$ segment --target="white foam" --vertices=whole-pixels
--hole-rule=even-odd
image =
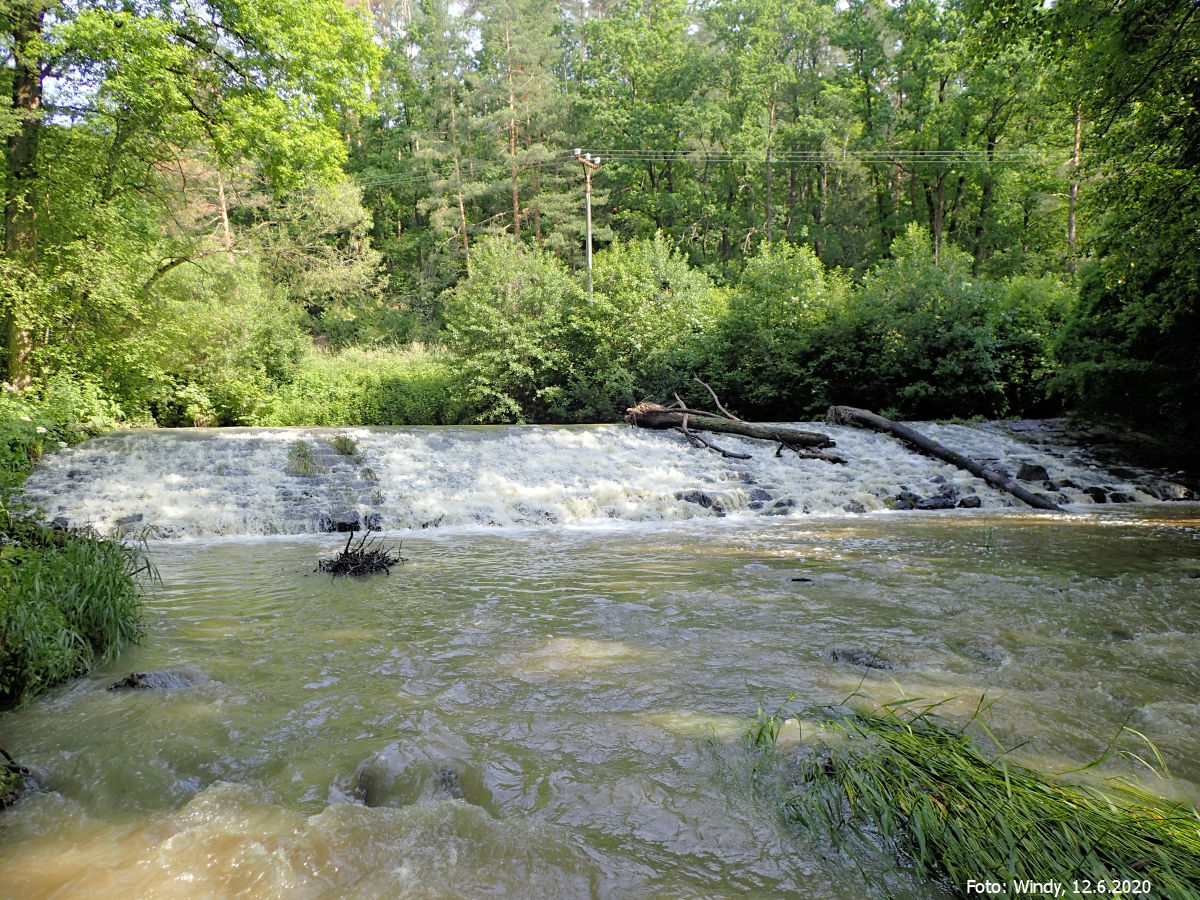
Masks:
[[[679,435],[620,426],[368,429],[168,429],[114,433],[47,457],[27,481],[25,496],[50,518],[126,536],[197,537],[317,532],[338,512],[379,517],[377,524],[386,530],[481,526],[522,527],[587,523],[676,521],[695,517],[816,514],[889,511],[899,490],[930,497],[950,485],[958,497],[974,494],[984,509],[1015,505],[1015,500],[952,466],[915,454],[886,436],[837,426],[801,425],[830,434],[847,465],[776,455],[771,444],[725,435],[717,441],[727,449],[752,454],[749,460],[728,459],[689,447]],[[1099,483],[1141,502],[1153,500],[1149,493],[1045,447],[1034,447],[991,428],[926,424],[920,429],[965,455],[991,460],[1013,472],[1023,461],[1046,466],[1052,479],[1076,484],[1052,494],[1060,503],[1092,502],[1082,489]],[[324,472],[311,476],[287,474],[289,447],[306,441]],[[356,440],[361,461],[341,457],[327,442],[339,433]]]

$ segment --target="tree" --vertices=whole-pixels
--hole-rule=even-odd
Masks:
[[[138,205],[129,195],[152,199],[163,184],[155,177],[159,167],[203,148],[222,171],[248,160],[273,191],[337,178],[346,153],[341,126],[367,108],[367,91],[378,57],[364,19],[337,0],[312,3],[224,0],[182,5],[163,0],[93,1],[56,8],[51,18],[44,3],[19,0],[6,6],[2,23],[12,101],[7,116],[4,318],[8,333],[3,374],[16,385],[28,384],[33,346],[28,325],[38,314],[37,301],[61,292],[54,279],[69,272],[62,264],[62,248],[105,240],[113,223]],[[81,201],[63,208],[39,209],[40,198],[52,194]],[[51,135],[60,153],[51,168],[44,147]],[[43,97],[47,77],[53,77],[53,96]],[[154,229],[144,220],[137,227],[143,235]],[[91,299],[86,288],[76,294],[85,304]]]

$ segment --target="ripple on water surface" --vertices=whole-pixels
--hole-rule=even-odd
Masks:
[[[1019,757],[1061,771],[1093,759],[1126,720],[1157,743],[1177,776],[1162,789],[1188,800],[1200,799],[1195,696],[1199,591],[1196,508],[1173,507],[1159,515],[1106,512],[1104,519],[987,512],[970,516],[715,521],[593,530],[410,534],[404,537],[405,564],[388,576],[359,580],[313,575],[315,559],[337,547],[336,537],[155,544],[151,552],[165,583],[151,595],[148,640],[107,668],[5,718],[4,746],[43,773],[49,788],[0,818],[0,896],[486,896],[859,897],[866,889],[857,870],[781,825],[771,792],[748,774],[755,758],[740,742],[760,703],[770,710],[790,696],[801,717],[818,718],[856,692],[881,702],[903,695],[943,702],[948,715],[967,716],[984,693],[995,699],[990,726],[1005,743],[1035,740]],[[105,691],[129,670],[201,673],[171,691]],[[901,875],[878,896],[941,897],[939,887]],[[1115,758],[1101,774],[1127,773]]]

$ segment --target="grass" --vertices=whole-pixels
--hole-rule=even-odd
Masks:
[[[1017,880],[1055,881],[1070,889],[1074,881],[1109,884],[1126,880],[1152,884],[1154,897],[1193,900],[1200,895],[1200,818],[1195,810],[1154,797],[1128,782],[1113,782],[1105,789],[1075,784],[1008,762],[1002,752],[987,755],[970,735],[925,711],[885,706],[873,712],[859,712],[825,726],[839,741],[833,753],[812,754],[801,760],[795,790],[784,803],[787,817],[796,823],[840,837],[852,853],[881,843],[903,859],[911,859],[921,874],[942,879],[965,896],[968,881],[991,880],[1004,886],[1001,897],[1024,895],[1013,886]]]
[[[141,582],[155,574],[140,549],[84,534],[49,528],[6,514],[0,524],[0,708],[21,704],[57,684],[87,672],[97,661],[111,659],[140,637]]]
[[[285,469],[288,474],[306,477],[311,477],[325,472],[324,468],[315,462],[312,451],[306,441],[296,441],[289,446],[287,463]]]
[[[356,463],[361,462],[363,457],[354,438],[347,435],[338,435],[328,441],[335,451],[341,455]]]
[[[88,671],[96,661],[111,658],[140,636],[141,584],[153,572],[140,550],[82,533],[47,528],[12,512],[12,498],[40,456],[115,427],[121,413],[95,385],[62,376],[26,394],[0,393],[0,710],[23,703],[55,685]],[[8,796],[19,775],[1,769],[0,797]]]

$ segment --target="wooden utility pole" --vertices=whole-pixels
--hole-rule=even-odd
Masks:
[[[593,159],[590,154],[582,154],[580,148],[576,148],[574,154],[576,160],[582,164],[585,177],[586,221],[586,273],[588,300],[590,304],[593,300],[592,257],[592,227],[591,204],[591,182],[592,174],[599,166],[601,161],[598,157]]]

